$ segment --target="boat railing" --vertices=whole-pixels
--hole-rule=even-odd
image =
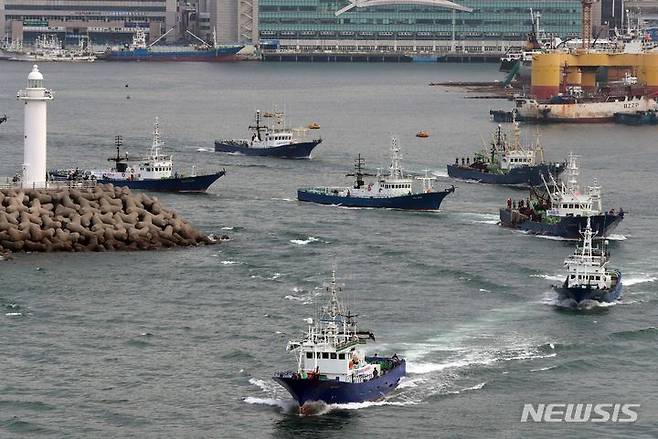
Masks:
[[[307,188],[301,188],[300,191],[308,192],[318,194],[324,195],[339,196],[346,196],[349,190],[344,187],[311,187]]]

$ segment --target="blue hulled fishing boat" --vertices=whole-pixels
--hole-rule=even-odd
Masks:
[[[286,127],[284,113],[277,111],[262,114],[257,109],[254,124],[248,127],[251,132],[251,139],[215,140],[215,151],[220,152],[253,156],[264,156],[294,159],[303,159],[310,158],[313,149],[322,142],[322,138],[308,139],[308,128],[300,128],[290,129]],[[272,118],[273,122],[270,126],[263,122],[263,118]]]
[[[606,240],[598,247],[594,247],[592,242],[593,234],[589,218],[583,234],[582,246],[577,247],[573,255],[564,261],[567,268],[567,276],[563,284],[554,286],[558,293],[561,304],[565,300],[570,300],[578,304],[584,301],[613,302],[619,299],[622,293],[622,275],[619,270],[607,268],[609,256]]]
[[[397,143],[397,139],[392,139],[390,171],[388,175],[384,175],[380,172],[373,174],[366,173],[363,169],[364,161],[359,154],[355,162],[355,172],[347,175],[355,177],[353,187],[319,187],[298,189],[298,200],[313,203],[344,206],[349,207],[372,207],[417,210],[435,210],[439,208],[444,198],[455,190],[454,186],[441,191],[434,191],[433,182],[437,178],[428,176],[411,178],[405,176],[400,166],[401,155]],[[422,181],[422,191],[414,191],[414,180]],[[375,180],[367,184],[363,179],[367,176],[375,176]]]
[[[162,62],[166,61],[199,62],[223,62],[240,60],[238,53],[243,49],[245,45],[218,45],[215,38],[214,44],[210,44],[188,31],[186,32],[198,40],[199,44],[194,45],[176,46],[168,45],[158,46],[154,45],[176,28],[172,28],[152,43],[147,45],[145,32],[141,31],[136,32],[130,45],[115,49],[108,48],[100,57],[108,61],[145,61]]]
[[[561,180],[559,184],[550,174],[550,186],[542,176],[544,191],[534,187],[530,189],[530,197],[525,200],[514,200],[508,198],[506,208],[500,209],[500,222],[502,226],[520,229],[532,234],[562,237],[569,239],[579,239],[588,222],[597,235],[604,237],[609,235],[624,218],[624,211],[620,208],[618,212],[612,209],[606,213],[602,208],[601,189],[595,181],[592,186],[588,186],[586,191],[582,193],[578,180],[579,170],[577,162],[577,156],[570,154],[567,166],[567,183]]]
[[[489,151],[483,150],[476,152],[473,159],[467,158],[456,159],[455,164],[446,166],[450,177],[468,180],[474,180],[482,183],[495,184],[534,186],[542,184],[541,176],[551,174],[557,176],[564,171],[565,163],[545,163],[543,159],[543,149],[538,143],[528,148],[522,145],[519,124],[514,120],[513,140],[509,141],[506,134],[502,132],[502,128],[499,124],[492,138]]]
[[[128,154],[122,155],[120,151],[122,140],[119,135],[116,140],[117,155],[107,160],[114,162],[114,167],[110,169],[94,170],[67,169],[50,171],[49,176],[51,180],[94,180],[100,184],[112,184],[133,189],[154,191],[177,192],[204,192],[217,180],[225,174],[225,170],[201,175],[197,175],[194,167],[190,176],[173,170],[173,156],[160,153],[163,145],[160,136],[158,118],[155,119],[152,144],[149,153],[146,157],[134,160],[128,158]],[[129,163],[136,162],[135,166]]]
[[[614,113],[614,119],[615,123],[627,125],[637,126],[642,125],[654,125],[658,124],[658,110],[648,110],[646,111],[638,111],[634,113]]]
[[[358,331],[355,317],[339,299],[334,272],[327,291],[330,297],[330,301],[315,318],[305,319],[309,326],[303,339],[289,341],[287,349],[295,353],[297,358],[297,367],[295,371],[281,372],[274,375],[273,379],[287,389],[303,410],[306,403],[318,401],[330,404],[361,402],[380,399],[395,389],[406,372],[406,362],[395,354],[390,357],[366,356],[359,347],[370,339],[374,340],[374,335],[367,331]]]

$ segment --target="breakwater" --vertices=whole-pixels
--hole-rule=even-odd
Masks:
[[[108,184],[85,188],[74,188],[32,189],[12,188],[0,190],[0,251],[34,251],[38,252],[71,251],[149,250],[169,247],[211,244],[215,241],[194,228],[174,211],[162,205],[158,199],[143,193],[133,193],[127,188],[121,188]]]

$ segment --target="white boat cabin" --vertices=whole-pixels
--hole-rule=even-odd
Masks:
[[[148,155],[144,158],[139,160],[136,165],[128,165],[118,166],[110,170],[101,170],[91,171],[94,176],[98,179],[128,180],[161,179],[171,178],[174,176],[173,167],[173,156],[161,154],[161,150],[163,143],[160,138],[158,117],[156,117],[154,124],[152,144]],[[125,161],[128,160],[126,155]]]
[[[370,174],[364,173],[362,169],[365,161],[359,156],[355,161],[355,170],[354,174],[347,174],[356,176],[352,187],[323,187],[308,189],[311,191],[325,195],[330,195],[344,197],[373,198],[387,198],[407,196],[419,193],[414,187],[414,181],[418,180],[423,182],[422,192],[429,193],[434,191],[433,184],[437,177],[431,177],[427,174],[423,177],[410,178],[405,176],[400,164],[402,157],[398,146],[397,139],[393,136],[391,148],[391,162],[389,168],[389,172],[385,175],[380,169],[375,176],[375,180],[366,184],[362,177]]]
[[[608,258],[605,242],[601,248],[593,248],[592,241],[593,234],[589,217],[588,216],[587,226],[583,234],[583,244],[576,249],[575,253],[565,260],[565,265],[568,271],[567,278],[565,283],[568,288],[575,288],[610,289],[614,286],[616,279],[615,273],[607,269]]]
[[[372,364],[367,362],[364,353],[357,347],[365,342],[358,331],[354,318],[343,304],[338,300],[338,289],[336,285],[335,273],[332,273],[331,283],[327,290],[330,295],[329,305],[322,307],[319,319],[305,319],[309,326],[303,341],[289,341],[288,350],[296,351],[298,358],[298,368],[297,373],[301,379],[311,379],[322,376],[324,379],[355,383],[367,381],[378,376],[382,373],[380,364]]]
[[[296,144],[307,141],[308,130],[305,128],[298,128],[290,129],[286,127],[285,116],[283,112],[275,111],[266,113],[262,116],[260,110],[256,110],[255,125],[249,127],[252,132],[250,140],[243,140],[242,143],[247,145],[252,148],[270,148]],[[272,118],[273,121],[271,125],[262,124],[263,117]]]
[[[547,210],[547,215],[555,217],[582,216],[592,216],[602,214],[601,188],[594,181],[594,185],[588,186],[586,192],[581,192],[578,178],[579,174],[579,169],[577,161],[578,157],[571,152],[566,169],[567,184],[562,181],[558,184],[551,174],[550,178],[554,189],[551,190],[544,179],[545,188],[550,195],[551,203],[551,209]]]

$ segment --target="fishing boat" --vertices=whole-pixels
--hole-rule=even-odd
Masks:
[[[500,208],[500,224],[505,227],[516,228],[532,234],[561,237],[568,239],[579,239],[581,231],[585,229],[586,223],[590,220],[592,228],[599,237],[606,237],[617,227],[624,217],[623,209],[606,211],[602,210],[601,188],[596,181],[584,191],[581,190],[578,178],[579,174],[578,157],[570,153],[566,167],[567,183],[562,180],[558,183],[552,175],[548,175],[550,183],[542,176],[543,188],[537,187],[530,187],[530,197],[525,200],[518,200],[507,199],[507,208]]]
[[[220,152],[253,156],[265,156],[294,159],[303,159],[310,158],[313,149],[322,142],[322,138],[308,139],[308,129],[304,128],[288,129],[286,125],[284,112],[276,111],[270,113],[271,124],[265,124],[258,109],[255,115],[255,124],[248,127],[251,133],[250,139],[215,140],[215,151]]]
[[[2,114],[4,115],[0,116],[0,124],[1,124],[7,121],[8,119],[7,115],[6,114]]]
[[[332,272],[331,282],[326,290],[329,296],[329,303],[320,310],[314,318],[305,319],[308,327],[302,339],[288,341],[287,350],[296,353],[296,370],[277,373],[273,376],[274,380],[285,388],[303,409],[307,403],[320,402],[331,404],[354,403],[381,399],[396,388],[406,373],[406,361],[395,354],[389,357],[368,356],[360,349],[361,345],[376,338],[372,332],[358,330],[356,318],[338,297],[341,289],[336,286],[335,272]]]
[[[634,126],[645,125],[654,125],[658,124],[658,110],[649,110],[647,111],[639,111],[632,113],[614,113],[614,119],[615,123]]]
[[[320,129],[321,127],[319,123],[316,122],[312,122],[308,125],[308,129],[314,129],[312,130]]]
[[[353,187],[324,187],[302,188],[298,189],[298,200],[313,203],[351,207],[371,207],[416,210],[435,210],[439,208],[444,198],[455,190],[454,186],[443,190],[436,191],[433,187],[433,182],[437,178],[428,176],[412,178],[405,176],[400,166],[401,154],[395,136],[391,146],[391,162],[388,175],[383,174],[381,170],[374,174],[367,173],[363,169],[365,162],[360,153],[354,163],[355,172],[346,175],[354,177]],[[414,180],[422,181],[422,191],[414,190]],[[364,178],[368,176],[375,177],[374,181],[366,183]]]
[[[429,133],[426,131],[425,130],[421,130],[416,133],[416,137],[421,138],[427,138],[429,137]]]
[[[587,300],[602,302],[613,302],[619,299],[622,293],[622,275],[620,270],[608,268],[609,253],[607,249],[607,240],[595,247],[593,245],[593,233],[589,217],[588,216],[585,229],[582,235],[582,245],[577,247],[573,255],[567,258],[564,263],[567,269],[567,276],[563,283],[554,287],[558,293],[560,301],[571,300],[578,304]]]
[[[2,58],[12,61],[51,62],[73,62],[77,63],[86,62],[95,62],[96,56],[90,51],[88,38],[80,37],[78,48],[64,48],[59,38],[55,35],[41,35],[36,38],[33,48],[27,49],[21,44],[13,44],[6,49]]]
[[[145,31],[137,31],[134,35],[131,43],[119,48],[108,48],[102,56],[102,59],[109,61],[173,61],[196,62],[216,62],[237,61],[241,59],[238,53],[243,49],[245,45],[220,45],[213,39],[212,45],[188,31],[186,32],[200,42],[198,44],[178,45],[155,45],[176,28],[171,28],[152,43],[147,44]]]
[[[489,150],[484,149],[475,153],[473,159],[468,158],[455,158],[455,163],[446,167],[449,177],[491,184],[520,185],[530,186],[542,184],[541,176],[550,174],[557,176],[565,170],[565,163],[544,163],[543,149],[538,140],[535,145],[527,146],[522,145],[519,123],[514,120],[514,126],[512,140],[508,140],[507,134],[503,132],[499,124],[491,139]]]
[[[173,171],[173,156],[160,153],[163,145],[160,135],[158,117],[154,124],[152,144],[146,157],[133,160],[128,157],[128,153],[122,155],[120,149],[122,142],[121,136],[116,137],[116,156],[111,157],[107,160],[115,163],[111,169],[93,170],[69,169],[49,171],[50,180],[94,180],[100,184],[112,184],[133,189],[153,191],[176,192],[204,192],[217,180],[226,174],[224,170],[198,176],[194,167],[190,175]],[[130,162],[135,162],[134,166]]]

